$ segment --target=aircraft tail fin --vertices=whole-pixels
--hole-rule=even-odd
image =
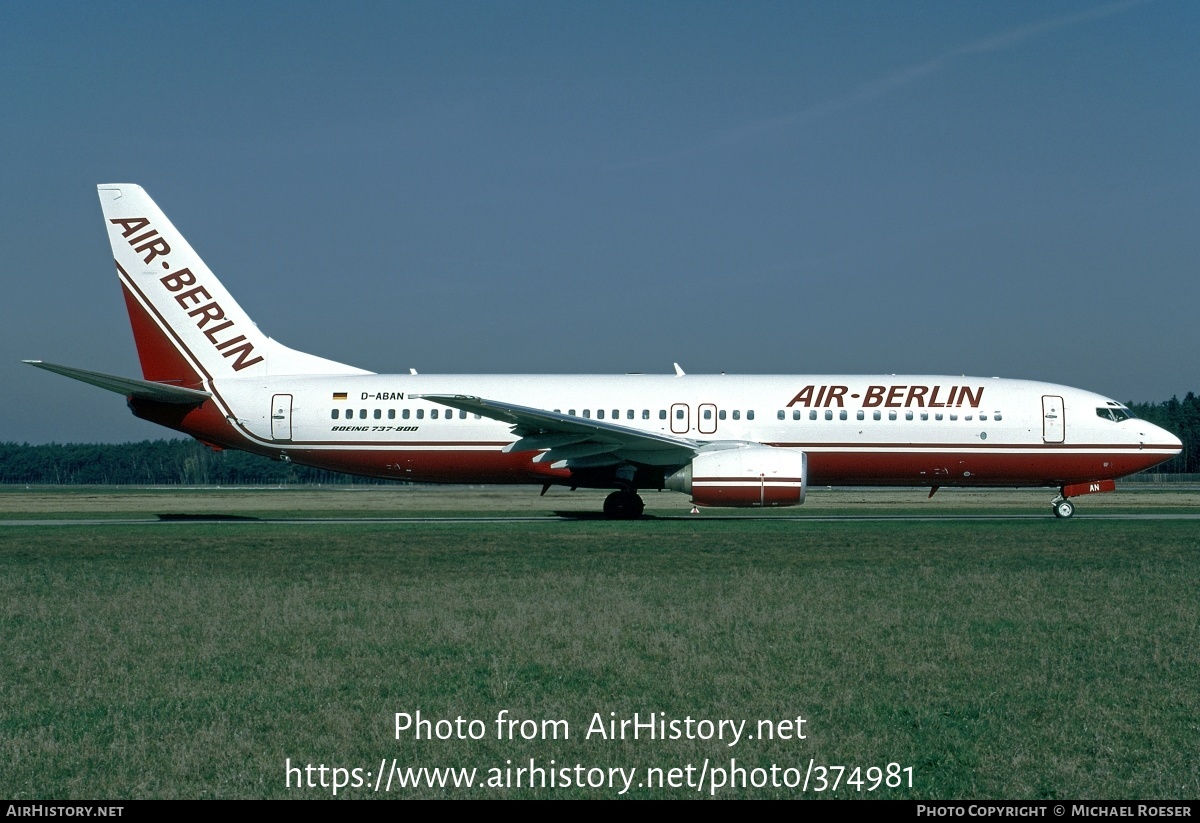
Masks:
[[[101,184],[98,192],[145,379],[197,389],[213,378],[238,376],[259,377],[270,375],[369,374],[363,370],[290,349],[263,334],[140,185],[126,184]]]

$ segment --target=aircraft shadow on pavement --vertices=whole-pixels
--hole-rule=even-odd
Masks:
[[[241,521],[259,521],[260,518],[251,516],[218,514],[161,513],[156,514],[160,521],[189,521],[212,522]]]
[[[601,512],[588,510],[586,511],[565,511],[557,510],[552,513],[558,517],[566,519],[579,520],[592,520],[601,521],[610,519]],[[651,520],[660,519],[652,515],[643,514],[638,520]]]

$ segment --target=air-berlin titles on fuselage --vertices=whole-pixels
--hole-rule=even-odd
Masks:
[[[846,400],[861,400],[860,407],[865,408],[902,408],[906,407],[943,408],[979,407],[982,399],[984,387],[927,385],[869,385],[863,393],[850,393],[850,388],[843,385],[807,385],[786,405],[813,408],[847,407]]]
[[[255,346],[244,336],[231,331],[219,341],[217,335],[235,326],[234,321],[227,319],[223,309],[203,286],[197,286],[195,275],[187,267],[160,277],[160,282],[169,292],[176,293],[174,299],[187,313],[189,317],[196,318],[196,325],[213,346],[226,358],[237,356],[231,365],[235,372],[265,360],[262,356],[249,357]],[[170,265],[165,256],[171,252],[170,244],[151,226],[148,218],[112,218],[110,222],[123,228],[122,235],[137,253],[144,254],[143,261],[148,266],[155,258],[162,257],[161,267],[169,271]],[[218,324],[207,328],[210,322]],[[184,291],[185,286],[195,286]]]

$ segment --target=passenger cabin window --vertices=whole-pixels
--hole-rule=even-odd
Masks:
[[[339,419],[340,411],[339,409],[333,409],[331,413],[331,418],[335,420]]]
[[[423,419],[424,417],[425,410],[423,409],[417,409],[416,412],[416,418],[419,419]]]
[[[366,419],[367,417],[367,410],[365,409],[360,409],[359,412],[359,418],[362,419]]]
[[[905,418],[905,419],[910,421],[914,419],[914,413],[910,410],[911,411],[906,411]]]
[[[430,410],[430,419],[439,419],[439,410],[435,408],[435,409]]]
[[[713,416],[711,409],[705,408],[702,414],[704,420],[711,420]]]
[[[1002,414],[999,412],[997,412],[993,414],[993,420],[996,421],[1000,421],[1004,418],[1002,418]]]
[[[865,412],[862,410],[858,410],[856,414],[856,418],[861,421],[865,419]]]
[[[740,419],[740,410],[734,410],[732,413],[732,417],[735,421]]]
[[[781,409],[777,413],[777,419],[782,420],[786,419],[785,418],[785,411]]]
[[[659,420],[667,420],[667,413],[665,409],[659,409]]]
[[[833,414],[832,410],[826,410],[824,416],[825,420],[833,420]]]
[[[406,420],[410,418],[411,410],[406,408],[401,411],[401,417]]]
[[[839,420],[848,420],[848,415],[847,411],[843,409],[843,410],[839,411]]]
[[[647,409],[642,409],[642,419],[646,420],[650,420],[650,411]]]
[[[793,409],[792,415],[792,419],[798,421],[802,419],[802,412],[798,409]]]
[[[718,411],[718,419],[721,420],[725,420],[726,418],[726,410],[723,409]]]
[[[374,412],[374,419],[378,419],[377,420],[382,418],[382,410],[380,409],[375,409]]]
[[[746,415],[747,419],[747,420],[751,420],[751,421],[755,419],[755,414],[754,410],[748,410]]]
[[[597,419],[601,420],[605,419],[605,410],[600,408],[597,412]]]
[[[809,411],[809,420],[818,420],[818,412],[814,409]]]
[[[894,411],[890,411],[888,415],[888,419],[891,421],[895,421],[897,418],[897,413]]]
[[[393,421],[396,417],[396,413],[395,409],[388,409],[388,419]]]
[[[612,409],[612,419],[616,420],[620,420],[620,409]],[[632,418],[632,411],[629,416]]]
[[[675,416],[676,420],[684,420],[684,409],[675,409]]]
[[[881,420],[881,412],[877,410],[873,412],[873,420],[877,421]]]

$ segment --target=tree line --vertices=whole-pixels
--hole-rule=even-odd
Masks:
[[[278,461],[240,451],[228,450],[215,452],[193,440],[148,440],[136,443],[114,444],[57,444],[37,445],[0,443],[0,484],[18,484],[261,485],[306,484],[387,484],[395,481],[367,479]]]
[[[385,484],[399,481],[373,480],[277,461],[244,452],[229,450],[214,452],[194,440],[148,440],[137,443],[115,444],[59,444],[35,445],[0,442],[0,484],[18,484],[275,485],[286,484]],[[1175,397],[1160,403],[1128,403],[1129,408],[1138,416],[1179,435],[1184,445],[1182,453],[1153,471],[1164,473],[1200,473],[1200,398],[1190,391],[1182,401]]]

